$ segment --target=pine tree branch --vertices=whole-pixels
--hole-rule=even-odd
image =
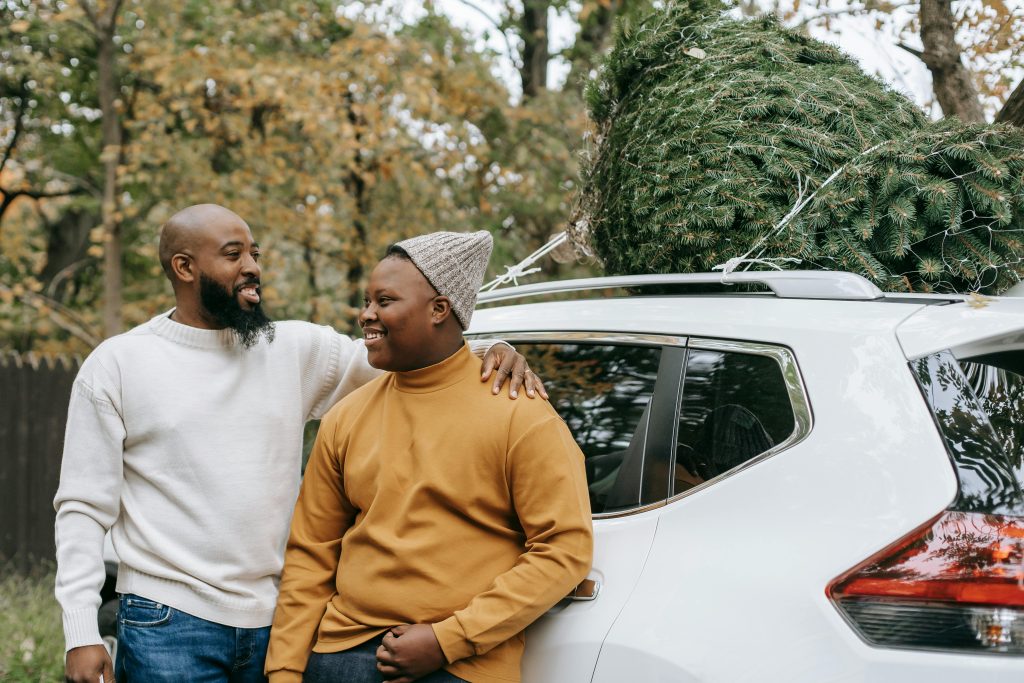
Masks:
[[[760,237],[742,256],[729,259],[726,263],[719,266],[715,266],[715,270],[722,269],[724,274],[730,273],[738,266],[744,262],[758,259],[763,251],[757,254],[751,259],[751,254],[771,237],[780,233],[784,227],[794,219],[823,189],[829,185],[846,170],[852,161],[872,153],[890,142],[883,142],[861,152],[853,159],[837,169],[820,185],[809,195],[805,197],[806,188],[798,174],[798,196],[791,209],[771,230]]]

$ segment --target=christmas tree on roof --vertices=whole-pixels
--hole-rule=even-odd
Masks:
[[[870,75],[834,47],[781,27],[775,19],[741,20],[726,17],[715,0],[672,3],[632,28],[620,30],[614,47],[586,96],[598,132],[569,234],[601,259],[608,274],[656,273],[708,271],[733,259],[801,259],[799,267],[845,270],[860,273],[888,291],[1002,291],[1019,280],[1024,271],[1024,130],[1006,125],[966,125],[953,118],[931,122],[915,104]]]

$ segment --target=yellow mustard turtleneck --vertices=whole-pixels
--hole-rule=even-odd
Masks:
[[[448,662],[447,671],[473,683],[519,681],[524,629],[584,579],[592,558],[592,529],[583,458],[567,427],[546,401],[491,396],[490,383],[480,382],[481,363],[465,347],[438,364],[411,372],[389,373],[355,391],[329,411],[321,424],[294,514],[267,659],[271,683],[301,679],[310,652],[337,652],[352,648],[401,623],[430,623]]]

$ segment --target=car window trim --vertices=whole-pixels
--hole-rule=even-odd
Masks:
[[[468,339],[499,339],[510,342],[544,342],[587,343],[613,345],[630,344],[641,346],[673,346],[686,347],[687,336],[633,333],[610,331],[606,332],[584,331],[530,331],[508,332],[498,331],[493,332],[470,334],[464,335]]]
[[[689,337],[688,349],[738,353],[771,357],[779,364],[786,387],[794,417],[794,428],[788,437],[774,447],[727,471],[698,485],[681,492],[671,494],[664,504],[669,504],[705,489],[798,444],[808,437],[813,427],[813,414],[805,385],[793,352],[787,347],[756,342]],[[674,449],[669,471],[675,467],[676,454]],[[680,385],[680,401],[683,399]],[[674,488],[674,477],[671,481]]]
[[[680,408],[682,382],[685,370],[687,350],[684,346],[662,346],[661,359],[652,397],[644,453],[642,482],[647,482],[646,486],[642,484],[638,506],[645,506],[665,501],[672,495],[673,483],[671,466],[675,459],[678,430],[678,412]],[[653,496],[644,495],[651,485],[657,483],[659,471],[664,479],[662,490]],[[655,425],[667,425],[668,429],[656,428],[652,434],[651,423]]]

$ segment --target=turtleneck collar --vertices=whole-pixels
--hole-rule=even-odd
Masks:
[[[470,352],[468,344],[464,340],[461,348],[452,355],[436,364],[415,370],[393,373],[396,388],[401,391],[409,393],[427,393],[444,389],[462,381],[466,376],[467,371],[476,357]]]
[[[182,324],[170,318],[175,309],[172,309],[153,318],[149,324],[151,329],[154,333],[171,341],[193,347],[207,349],[229,349],[237,346],[237,337],[234,331],[229,328],[216,330],[204,329]]]

